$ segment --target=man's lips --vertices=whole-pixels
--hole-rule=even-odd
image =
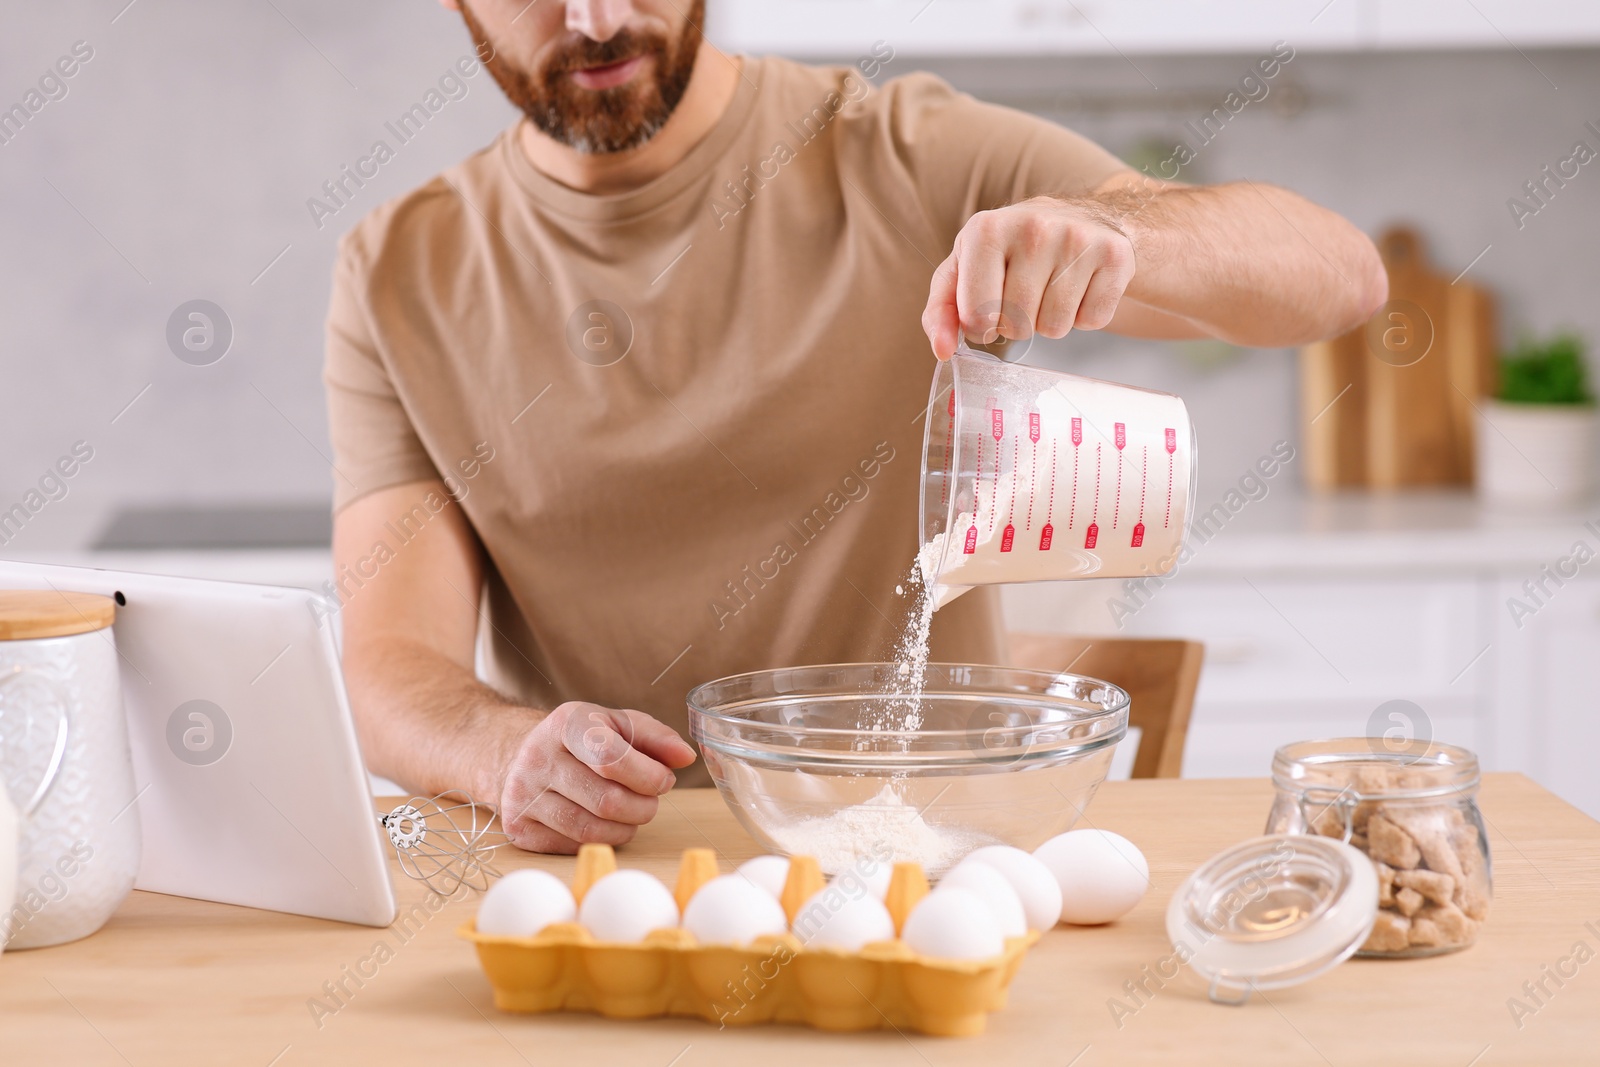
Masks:
[[[641,67],[646,57],[641,54],[617,63],[571,71],[570,76],[577,85],[587,90],[602,90],[619,86],[630,80]]]

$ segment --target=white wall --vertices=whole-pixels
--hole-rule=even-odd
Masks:
[[[0,108],[10,107],[79,39],[94,47],[93,57],[0,153],[0,511],[9,506],[77,439],[90,441],[96,456],[8,548],[27,551],[80,545],[120,502],[319,499],[328,495],[325,416],[319,378],[321,327],[335,235],[358,215],[488,142],[513,115],[482,72],[323,230],[314,225],[304,203],[343,164],[352,162],[469,47],[457,19],[428,1],[223,0],[181,5],[160,0],[66,0],[48,5],[9,5],[0,16]],[[1492,242],[1471,275],[1502,293],[1507,327],[1573,325],[1599,340],[1600,167],[1588,168],[1519,234],[1504,204],[1544,164],[1564,156],[1588,119],[1600,120],[1600,65],[1594,52],[1535,52],[1538,70],[1516,53],[1298,56],[1285,72],[1308,92],[1309,107],[1293,118],[1254,104],[1201,154],[1194,176],[1210,181],[1243,176],[1294,186],[1373,230],[1396,218],[1416,219],[1431,239],[1440,265],[1458,270]],[[1084,372],[1172,389],[1189,397],[1202,432],[1203,490],[1230,482],[1274,439],[1295,436],[1293,359],[1282,353],[1151,346],[1088,336],[1068,343],[1064,362]],[[1138,59],[1138,72],[1121,59],[938,62],[932,67],[973,92],[1010,98],[1159,87],[1219,95],[1247,69],[1246,57]],[[199,296],[223,306],[237,332],[229,355],[211,367],[189,367],[167,351],[165,323],[176,305]],[[1034,102],[1119,152],[1177,131],[1181,120],[1208,108],[1093,113]],[[889,66],[891,76],[919,65],[902,55]]]
[[[0,153],[0,375],[7,401],[0,423],[0,510],[6,507],[78,438],[93,444],[96,458],[73,480],[70,496],[37,515],[15,547],[37,550],[91,537],[106,508],[118,502],[302,499],[328,496],[327,437],[319,373],[322,325],[336,236],[360,214],[487,143],[513,116],[486,72],[466,81],[468,96],[446,106],[346,209],[318,230],[304,202],[383,135],[383,124],[420,98],[455,59],[471,51],[458,17],[422,0],[382,3],[232,0],[199,4],[141,0],[112,22],[125,0],[8,6],[0,16],[0,105],[6,107],[77,40],[89,41],[95,55],[70,82],[67,98],[47,105]],[[198,296],[223,306],[236,335],[230,354],[211,367],[186,366],[166,348],[165,323],[176,305]],[[110,420],[148,384],[151,389],[113,425]],[[289,251],[263,277],[256,277],[287,244]]]

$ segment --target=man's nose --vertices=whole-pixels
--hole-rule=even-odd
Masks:
[[[566,28],[601,42],[609,40],[623,27],[633,10],[632,0],[568,0],[566,7]]]

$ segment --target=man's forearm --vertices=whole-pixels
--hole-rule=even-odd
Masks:
[[[1281,188],[1248,181],[1204,188],[1157,184],[1140,177],[1093,194],[1111,222],[1129,236],[1135,250],[1136,270],[1125,294],[1125,307],[1112,329],[1132,324],[1136,334],[1141,306],[1194,324],[1205,333],[1238,344],[1271,347],[1301,344],[1343,333],[1365,321],[1387,296],[1387,277],[1371,240],[1345,219]],[[1145,316],[1157,334],[1162,328],[1156,316]]]
[[[503,770],[530,729],[539,722],[545,713],[512,703],[448,657],[420,643],[392,638],[367,641],[347,649],[344,659],[348,686],[368,767],[420,793],[432,795],[450,790],[469,790],[479,803],[498,804]]]

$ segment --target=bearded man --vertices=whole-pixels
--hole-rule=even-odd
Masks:
[[[1339,334],[1365,320],[1386,298],[1387,281],[1371,243],[1348,222],[1285,190],[1250,182],[1200,188],[1143,177],[1082,136],[1035,117],[979,102],[922,73],[874,86],[865,78],[893,59],[885,45],[851,69],[724,55],[702,39],[703,0],[440,0],[459,14],[492,75],[523,116],[486,149],[366,217],[342,240],[330,313],[325,374],[336,459],[335,539],[348,689],[370,768],[422,793],[462,789],[497,806],[507,831],[522,848],[571,853],[583,842],[627,842],[675,783],[707,780],[685,739],[684,691],[701,680],[764,667],[887,659],[907,611],[894,592],[916,553],[918,458],[932,356],[949,357],[963,336],[978,342],[1101,329],[1144,338],[1217,337],[1240,345],[1289,346]],[[1003,661],[994,591],[976,590],[937,612],[931,654],[949,662]]]

